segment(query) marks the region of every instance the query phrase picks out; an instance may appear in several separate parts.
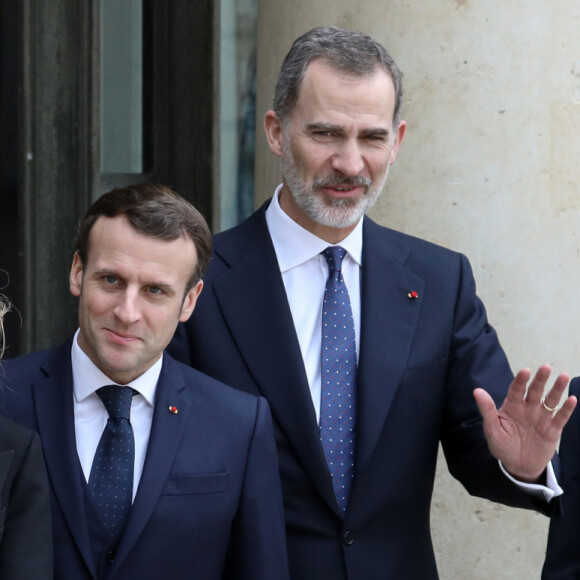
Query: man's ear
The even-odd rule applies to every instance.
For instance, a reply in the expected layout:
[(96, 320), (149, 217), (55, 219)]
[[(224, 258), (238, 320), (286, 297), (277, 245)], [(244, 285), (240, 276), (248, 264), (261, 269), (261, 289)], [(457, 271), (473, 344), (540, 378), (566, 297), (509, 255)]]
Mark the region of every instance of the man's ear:
[(407, 127), (406, 121), (402, 120), (399, 123), (399, 124), (395, 133), (395, 141), (392, 150), (391, 149), (390, 162), (391, 164), (395, 163), (397, 153), (400, 146), (404, 138), (406, 131), (406, 125)]
[(70, 291), (73, 296), (80, 297), (82, 289), (83, 273), (83, 264), (79, 255), (78, 252), (75, 252), (71, 268), (69, 279), (69, 285)]
[(282, 156), (282, 148), (284, 135), (283, 134), (283, 127), (282, 123), (275, 112), (272, 110), (268, 110), (265, 115), (264, 120), (264, 128), (269, 147), (272, 152), (273, 153), (278, 156)]
[(200, 280), (189, 290), (185, 298), (182, 306), (181, 313), (179, 318), (179, 322), (186, 322), (190, 317), (193, 312), (198, 298), (203, 288), (203, 282), (204, 281)]

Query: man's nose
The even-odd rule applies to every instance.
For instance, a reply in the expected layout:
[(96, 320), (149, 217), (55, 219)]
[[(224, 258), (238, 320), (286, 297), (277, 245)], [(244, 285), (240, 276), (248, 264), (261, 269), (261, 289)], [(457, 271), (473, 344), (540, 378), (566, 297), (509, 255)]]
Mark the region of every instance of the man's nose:
[(136, 322), (140, 317), (140, 311), (138, 299), (139, 299), (138, 292), (128, 288), (119, 296), (119, 300), (114, 310), (114, 312), (118, 319), (125, 324), (130, 324)]
[(353, 139), (341, 143), (338, 150), (332, 159), (332, 167), (345, 176), (352, 177), (359, 175), (363, 170), (365, 165), (363, 157), (361, 153), (360, 147), (357, 141)]

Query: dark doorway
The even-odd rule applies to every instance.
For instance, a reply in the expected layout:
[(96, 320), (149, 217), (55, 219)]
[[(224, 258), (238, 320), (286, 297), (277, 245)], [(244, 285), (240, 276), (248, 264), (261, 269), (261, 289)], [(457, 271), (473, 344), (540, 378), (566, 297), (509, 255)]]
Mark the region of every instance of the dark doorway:
[(77, 222), (94, 199), (112, 187), (133, 182), (154, 180), (167, 184), (196, 205), (212, 226), (214, 221), (214, 85), (214, 0), (137, 0), (142, 17), (143, 137), (143, 166), (115, 172), (102, 165), (101, 103), (104, 78), (101, 71), (103, 2), (91, 0), (26, 0), (0, 2), (0, 110), (1, 114), (0, 199), (0, 271), (0, 291), (10, 298), (18, 312), (6, 317), (8, 357), (55, 345), (76, 329), (76, 302), (68, 292), (68, 277)]
[[(0, 7), (0, 239), (0, 293), (11, 297), (18, 312), (23, 306), (20, 297), (22, 293), (19, 260), (21, 253), (21, 234), (19, 223), (18, 193), (19, 189), (19, 135), (18, 128), (19, 109), (18, 104), (22, 75), (22, 60), (21, 56), (22, 36), (22, 15), (20, 2), (1, 2)], [(10, 356), (20, 351), (20, 319), (16, 312), (7, 316), (4, 322), (7, 348), (4, 356)]]

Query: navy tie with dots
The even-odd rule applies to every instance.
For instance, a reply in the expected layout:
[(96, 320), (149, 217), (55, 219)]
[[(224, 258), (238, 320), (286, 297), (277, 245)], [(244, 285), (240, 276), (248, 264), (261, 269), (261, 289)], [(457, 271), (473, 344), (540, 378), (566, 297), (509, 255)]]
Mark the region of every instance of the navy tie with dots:
[(89, 479), (89, 493), (107, 531), (113, 536), (124, 521), (132, 505), (133, 480), (135, 449), (133, 430), (130, 421), (130, 413), (132, 398), (136, 393), (132, 388), (115, 385), (109, 385), (98, 389), (97, 393), (103, 401), (109, 415), (108, 420), (98, 445), (93, 462)]
[(346, 250), (339, 246), (331, 246), (322, 252), (328, 264), (329, 272), (324, 295), (322, 319), (321, 368), (321, 399), (320, 430), (321, 440), (332, 478), (335, 494), (340, 510), (344, 514), (347, 506), (354, 470), (356, 411), (356, 380), (357, 366), (354, 324), (350, 300), (341, 269)]

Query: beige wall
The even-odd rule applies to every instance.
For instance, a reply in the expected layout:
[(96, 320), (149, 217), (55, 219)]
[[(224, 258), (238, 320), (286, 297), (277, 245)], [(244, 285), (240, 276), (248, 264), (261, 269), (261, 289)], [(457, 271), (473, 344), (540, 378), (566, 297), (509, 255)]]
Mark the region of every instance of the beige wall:
[[(361, 30), (377, 38), (387, 47), (405, 74), (403, 118), (408, 122), (407, 136), (381, 199), (370, 215), (378, 222), (464, 252), (470, 257), (491, 321), (498, 330), (514, 369), (549, 362), (559, 371), (580, 374), (579, 337), (574, 323), (580, 320), (580, 238), (580, 134), (580, 3), (569, 1), (524, 0), (475, 2), (471, 0), (374, 1), (314, 0), (259, 0), (258, 47), (258, 114), (257, 203), (270, 196), (279, 178), (277, 160), (268, 153), (261, 127), (261, 116), (270, 105), (276, 72), (294, 37), (316, 25), (331, 24)], [(433, 501), (432, 530), (442, 579), (539, 579), (545, 548), (547, 521), (541, 516), (471, 498), (450, 478), (442, 461)]]

